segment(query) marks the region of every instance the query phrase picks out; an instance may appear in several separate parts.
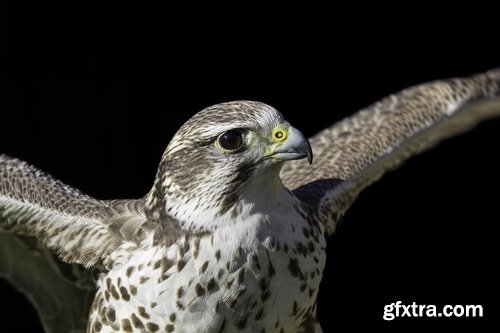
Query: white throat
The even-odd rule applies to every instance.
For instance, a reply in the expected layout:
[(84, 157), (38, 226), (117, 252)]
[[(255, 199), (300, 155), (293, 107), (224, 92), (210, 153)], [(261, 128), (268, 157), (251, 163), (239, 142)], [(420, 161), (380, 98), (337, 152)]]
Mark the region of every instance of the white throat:
[[(279, 207), (286, 207), (291, 208), (294, 204), (298, 203), (298, 199), (286, 189), (282, 183), (280, 178), (273, 174), (266, 177), (252, 177), (252, 181), (241, 188), (235, 200), (227, 210), (221, 210), (222, 208), (224, 197), (211, 196), (202, 194), (209, 193), (215, 188), (220, 191), (216, 186), (209, 181), (204, 184), (203, 188), (199, 188), (194, 191), (197, 195), (192, 196), (188, 198), (181, 196), (166, 197), (165, 206), (167, 214), (171, 215), (181, 223), (183, 228), (194, 231), (212, 231), (224, 226), (228, 226), (245, 221), (253, 214), (264, 214), (275, 211)], [(175, 184), (168, 184), (171, 188), (175, 192)]]

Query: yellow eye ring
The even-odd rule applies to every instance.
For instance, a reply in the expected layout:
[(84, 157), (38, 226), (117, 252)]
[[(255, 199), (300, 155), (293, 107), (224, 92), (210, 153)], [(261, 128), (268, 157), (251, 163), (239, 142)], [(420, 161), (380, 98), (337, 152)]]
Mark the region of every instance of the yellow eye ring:
[(287, 130), (286, 130), (282, 128), (275, 128), (273, 132), (273, 140), (279, 142), (286, 140), (288, 134)]

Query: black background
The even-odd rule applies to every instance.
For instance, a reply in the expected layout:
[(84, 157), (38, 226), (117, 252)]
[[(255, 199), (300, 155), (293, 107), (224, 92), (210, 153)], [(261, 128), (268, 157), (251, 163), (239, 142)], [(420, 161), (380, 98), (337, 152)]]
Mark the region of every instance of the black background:
[[(2, 3), (0, 14), (0, 152), (24, 159), (69, 184), (99, 198), (138, 198), (149, 190), (163, 149), (180, 125), (201, 108), (220, 102), (238, 99), (260, 100), (276, 107), (297, 127), (309, 135), (387, 95), (414, 84), (441, 78), (466, 75), (500, 66), (499, 31), (494, 9), (471, 4), (442, 10), (424, 4), (373, 8), (357, 3), (350, 7), (312, 4), (260, 5), (250, 2), (237, 6), (219, 3), (203, 7), (177, 7), (144, 2), (139, 6), (121, 2), (93, 5), (86, 3), (61, 4), (41, 1), (35, 6)], [(439, 328), (449, 331), (489, 332), (499, 330), (498, 208), (500, 120), (493, 120), (414, 159), (364, 192), (346, 216), (336, 235), (329, 240), (327, 265), (319, 300), (320, 319), (325, 332), (351, 332), (363, 328), (403, 331)], [(485, 318), (436, 319), (402, 318), (389, 322), (382, 321), (383, 305), (398, 301), (423, 304), (483, 304)], [(20, 331), (40, 331), (35, 313), (27, 302), (2, 281), (2, 322)]]

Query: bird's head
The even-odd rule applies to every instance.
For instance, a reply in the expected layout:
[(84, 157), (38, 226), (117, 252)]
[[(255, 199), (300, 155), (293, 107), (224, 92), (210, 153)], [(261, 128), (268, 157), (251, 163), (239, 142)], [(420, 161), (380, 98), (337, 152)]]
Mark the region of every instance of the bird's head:
[(238, 208), (240, 200), (251, 201), (257, 198), (264, 200), (273, 200), (283, 188), (278, 174), (284, 161), (305, 158), (312, 162), (312, 151), (309, 143), (302, 133), (290, 125), (276, 109), (259, 102), (237, 101), (214, 105), (199, 112), (184, 124), (174, 136), (164, 153), (153, 189), (148, 198), (148, 206), (157, 205), (165, 207), (168, 214), (189, 225), (203, 217), (216, 219)]

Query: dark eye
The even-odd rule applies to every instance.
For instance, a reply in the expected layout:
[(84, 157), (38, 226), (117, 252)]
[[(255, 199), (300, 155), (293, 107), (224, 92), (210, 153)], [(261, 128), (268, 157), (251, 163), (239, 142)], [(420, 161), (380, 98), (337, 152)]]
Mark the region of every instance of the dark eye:
[(242, 145), (243, 141), (241, 132), (234, 130), (230, 130), (226, 132), (219, 136), (218, 141), (220, 147), (226, 150), (234, 150), (238, 149)]

